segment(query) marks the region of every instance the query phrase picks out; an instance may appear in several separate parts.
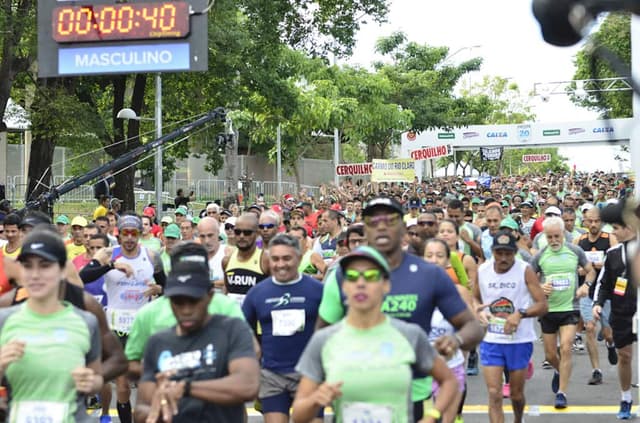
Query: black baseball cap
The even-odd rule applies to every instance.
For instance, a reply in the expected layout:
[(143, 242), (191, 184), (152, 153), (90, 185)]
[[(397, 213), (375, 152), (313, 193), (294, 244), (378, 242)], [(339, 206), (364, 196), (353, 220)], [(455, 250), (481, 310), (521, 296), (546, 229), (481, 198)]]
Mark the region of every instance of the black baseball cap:
[(517, 240), (512, 234), (511, 231), (500, 230), (494, 236), (492, 248), (493, 250), (502, 249), (510, 250), (515, 252), (519, 249), (516, 244)]
[(18, 261), (23, 261), (29, 256), (37, 256), (51, 262), (55, 262), (59, 263), (61, 267), (65, 267), (67, 259), (67, 254), (65, 246), (60, 236), (48, 230), (43, 230), (37, 229), (32, 232), (24, 239), (21, 251), (17, 258)]
[(376, 209), (381, 208), (385, 208), (390, 210), (403, 216), (404, 212), (402, 205), (399, 202), (392, 198), (388, 197), (376, 197), (369, 201), (366, 206), (363, 210), (362, 215), (365, 216), (371, 215)]
[(409, 208), (411, 209), (416, 208), (420, 208), (421, 204), (419, 199), (417, 198), (413, 198), (409, 200)]
[(211, 283), (209, 279), (209, 274), (202, 265), (191, 262), (180, 262), (173, 267), (167, 278), (164, 295), (170, 298), (177, 296), (185, 296), (193, 298), (201, 298), (208, 294), (212, 287)]

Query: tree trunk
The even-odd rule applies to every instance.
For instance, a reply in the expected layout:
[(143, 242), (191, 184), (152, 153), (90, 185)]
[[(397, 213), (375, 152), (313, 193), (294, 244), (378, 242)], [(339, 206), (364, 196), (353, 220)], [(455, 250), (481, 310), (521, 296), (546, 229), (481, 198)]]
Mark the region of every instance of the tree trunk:
[[(25, 200), (35, 200), (42, 194), (48, 191), (52, 183), (51, 164), (53, 160), (54, 152), (56, 144), (55, 139), (37, 134), (31, 145), (28, 169), (28, 184), (25, 196)], [(48, 210), (48, 204), (41, 204), (40, 209), (46, 213)]]
[[(124, 119), (117, 119), (117, 113), (125, 106), (125, 101), (127, 78), (126, 76), (113, 77), (112, 81), (114, 94), (113, 101), (112, 116), (114, 132), (113, 138), (104, 140), (105, 148), (108, 154), (115, 158), (119, 157), (140, 146), (141, 144), (139, 137), (139, 121), (130, 119), (127, 123), (127, 142), (114, 145), (112, 145), (124, 140)], [(135, 179), (134, 181), (136, 167), (132, 165), (127, 165), (123, 170), (115, 170), (115, 178), (116, 184), (114, 190), (114, 195), (123, 201), (122, 210), (135, 210), (135, 202), (134, 193)], [(146, 74), (136, 74), (131, 102), (131, 108), (140, 116), (144, 100), (144, 95), (146, 84)]]

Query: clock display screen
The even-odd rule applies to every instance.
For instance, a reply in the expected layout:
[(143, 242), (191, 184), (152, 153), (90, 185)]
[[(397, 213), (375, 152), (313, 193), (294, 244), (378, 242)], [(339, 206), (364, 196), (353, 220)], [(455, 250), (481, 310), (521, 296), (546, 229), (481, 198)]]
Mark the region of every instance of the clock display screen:
[(167, 39), (186, 38), (189, 34), (189, 3), (182, 1), (173, 1), (169, 2), (104, 4), (98, 5), (63, 6), (54, 8), (52, 14), (52, 29), (53, 39), (59, 43), (67, 43), (130, 40)]

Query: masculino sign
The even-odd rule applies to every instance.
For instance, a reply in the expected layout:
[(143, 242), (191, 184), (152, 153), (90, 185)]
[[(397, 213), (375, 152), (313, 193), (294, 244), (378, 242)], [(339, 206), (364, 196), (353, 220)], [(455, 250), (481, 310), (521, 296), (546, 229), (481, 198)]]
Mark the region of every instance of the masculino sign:
[(438, 146), (423, 147), (419, 149), (410, 152), (410, 157), (415, 160), (424, 160), (437, 158), (452, 155), (452, 149), (451, 145), (436, 145)]
[(357, 164), (343, 164), (336, 166), (336, 174), (339, 176), (346, 176), (367, 175), (371, 175), (372, 171), (372, 163), (361, 163)]
[(551, 154), (526, 154), (522, 156), (522, 162), (525, 163), (539, 163), (550, 162), (551, 160)]
[(371, 178), (372, 182), (412, 182), (415, 177), (415, 161), (412, 159), (390, 159), (386, 160), (380, 159), (374, 159), (372, 163), (372, 169)]

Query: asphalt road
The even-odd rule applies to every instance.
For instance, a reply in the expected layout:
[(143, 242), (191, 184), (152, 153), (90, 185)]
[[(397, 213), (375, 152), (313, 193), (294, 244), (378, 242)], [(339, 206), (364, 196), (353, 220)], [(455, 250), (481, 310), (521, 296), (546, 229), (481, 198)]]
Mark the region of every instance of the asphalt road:
[[(619, 407), (620, 391), (617, 379), (617, 368), (608, 364), (604, 343), (599, 343), (600, 363), (604, 378), (602, 385), (592, 386), (586, 384), (592, 373), (587, 351), (574, 353), (573, 371), (567, 395), (569, 407), (564, 410), (556, 410), (553, 406), (555, 397), (550, 388), (552, 370), (545, 370), (540, 367), (544, 357), (542, 341), (535, 343), (533, 358), (535, 369), (532, 379), (527, 381), (525, 391), (527, 406), (525, 413), (525, 422), (541, 423), (550, 421), (560, 423), (576, 422), (585, 423), (617, 422), (616, 415)], [(465, 423), (488, 423), (487, 406), (488, 399), (482, 371), (479, 376), (468, 376), (468, 393), (463, 415)], [(261, 415), (248, 406), (249, 422), (254, 423), (262, 422)], [(504, 399), (505, 422), (512, 421), (509, 399)], [(638, 396), (638, 388), (632, 388), (634, 402), (633, 412), (637, 412)], [(634, 348), (634, 361), (633, 378), (634, 384), (638, 380)], [(114, 404), (112, 404), (111, 414), (114, 422), (119, 422)], [(331, 422), (331, 417), (326, 417), (325, 422)]]

